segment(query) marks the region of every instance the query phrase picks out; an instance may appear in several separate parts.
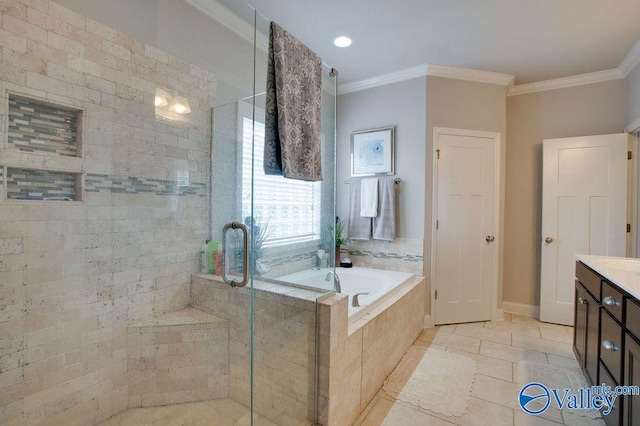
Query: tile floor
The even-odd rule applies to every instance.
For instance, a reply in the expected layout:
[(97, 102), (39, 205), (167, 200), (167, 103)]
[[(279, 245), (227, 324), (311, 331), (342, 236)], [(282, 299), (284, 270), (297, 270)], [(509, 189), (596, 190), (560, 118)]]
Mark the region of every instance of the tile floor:
[(523, 361), (533, 361), (579, 370), (572, 348), (572, 327), (543, 323), (528, 317), (505, 314), (505, 321), (495, 321), (455, 325), (447, 325), (425, 330), (414, 344), (440, 350), (464, 354), (476, 360), (478, 368), (467, 413), (460, 417), (449, 417), (390, 398), (381, 389), (355, 424), (359, 426), (398, 425), (465, 425), (518, 426), (522, 425), (551, 426), (561, 424), (579, 426), (604, 425), (604, 421), (590, 419), (550, 408), (540, 416), (531, 416), (523, 412), (518, 404), (518, 395), (522, 385), (514, 383), (514, 364)]
[[(441, 326), (425, 330), (414, 344), (432, 349), (461, 353), (476, 360), (478, 368), (467, 413), (460, 417), (448, 417), (399, 401), (395, 401), (380, 390), (355, 424), (361, 426), (387, 425), (391, 426), (456, 425), (520, 426), (525, 425), (539, 426), (563, 424), (577, 426), (605, 425), (602, 421), (580, 417), (551, 408), (541, 415), (536, 417), (525, 414), (518, 405), (517, 398), (521, 385), (514, 383), (514, 364), (523, 361), (541, 362), (567, 368), (580, 370), (572, 351), (572, 328), (551, 324), (542, 323), (529, 317), (505, 314), (505, 321)], [(229, 399), (129, 410), (102, 423), (101, 426), (155, 425), (162, 426), (195, 425), (249, 425), (250, 416), (247, 408)], [(262, 418), (257, 418), (254, 424), (269, 426), (273, 424)]]
[[(219, 399), (208, 401), (180, 404), (158, 407), (138, 408), (125, 411), (99, 424), (99, 426), (146, 426), (162, 426), (250, 426), (250, 414), (248, 409), (242, 405), (230, 399)], [(259, 416), (254, 416), (254, 426), (275, 426), (274, 424)]]

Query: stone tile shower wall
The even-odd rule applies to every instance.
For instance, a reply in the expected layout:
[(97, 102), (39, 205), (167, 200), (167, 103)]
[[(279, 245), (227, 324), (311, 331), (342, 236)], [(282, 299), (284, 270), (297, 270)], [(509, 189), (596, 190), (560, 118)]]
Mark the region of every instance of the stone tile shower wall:
[[(2, 52), (0, 66), (2, 131), (0, 147), (0, 169), (9, 187), (17, 169), (55, 171), (83, 175), (80, 201), (52, 201), (0, 199), (0, 424), (94, 424), (128, 407), (127, 325), (187, 307), (191, 273), (197, 271), (197, 251), (208, 234), (209, 204), (210, 113), (215, 94), (215, 77), (158, 49), (45, 0), (0, 0)], [(34, 149), (27, 134), (11, 126), (8, 110), (8, 93), (83, 110), (82, 157), (67, 156), (61, 151), (50, 152)], [(155, 118), (154, 95), (157, 86), (188, 96), (192, 112), (188, 122), (179, 123)]]

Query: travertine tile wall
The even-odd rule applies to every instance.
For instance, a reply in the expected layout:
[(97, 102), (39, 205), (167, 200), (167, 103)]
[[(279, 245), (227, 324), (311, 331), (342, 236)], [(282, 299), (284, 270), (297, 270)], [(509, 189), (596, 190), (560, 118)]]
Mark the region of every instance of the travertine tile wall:
[(381, 304), (351, 325), (348, 316), (348, 299), (346, 295), (338, 294), (321, 299), (318, 306), (319, 321), (319, 422), (324, 425), (347, 426), (353, 423), (379, 390), (385, 380), (423, 329), (425, 282), (424, 278), (417, 278), (391, 295)]
[(413, 273), (417, 276), (425, 276), (424, 266), (423, 247), (424, 239), (399, 237), (391, 242), (372, 240), (367, 241), (357, 240), (351, 240), (348, 244), (348, 249), (350, 258), (355, 266), (361, 266), (379, 269), (390, 270)]
[[(215, 77), (203, 70), (47, 0), (0, 0), (0, 44), (3, 48), (0, 63), (2, 134), (0, 166), (85, 173), (87, 181), (99, 175), (108, 185), (89, 185), (80, 202), (0, 200), (0, 424), (93, 424), (127, 408), (129, 400), (127, 362), (127, 325), (188, 306), (191, 273), (197, 270), (197, 251), (208, 234), (209, 210), (208, 194), (210, 146), (210, 113), (215, 94)], [(6, 122), (7, 91), (85, 110), (84, 158), (73, 158), (53, 154), (22, 152), (7, 146)], [(187, 122), (157, 121), (154, 110), (154, 93), (157, 86), (172, 89), (188, 97), (192, 111)], [(151, 191), (122, 191), (116, 180), (139, 181), (158, 179)], [(190, 184), (198, 190), (162, 190), (161, 186), (177, 187), (177, 170), (189, 172)]]
[(196, 309), (189, 308), (154, 319), (148, 320), (129, 326), (127, 331), (129, 408), (154, 406), (224, 398), (228, 397), (229, 367), (229, 325), (228, 321)]
[[(315, 344), (316, 304), (314, 299), (322, 294), (255, 281), (254, 303), (255, 317), (254, 354), (254, 410), (260, 415), (279, 425), (310, 425), (314, 420), (315, 394)], [(250, 406), (250, 348), (250, 312), (251, 300), (249, 287), (232, 288), (213, 277), (199, 274), (193, 277), (191, 299), (193, 307), (215, 315), (229, 321), (229, 397), (246, 406)]]

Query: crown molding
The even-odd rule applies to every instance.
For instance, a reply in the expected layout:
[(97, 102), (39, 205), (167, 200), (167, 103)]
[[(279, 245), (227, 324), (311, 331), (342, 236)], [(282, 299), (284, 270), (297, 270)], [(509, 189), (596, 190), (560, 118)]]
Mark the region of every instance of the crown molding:
[(637, 119), (632, 122), (627, 126), (624, 129), (626, 133), (635, 133), (640, 132), (640, 117), (637, 118)]
[(514, 79), (513, 75), (481, 70), (443, 66), (431, 64), (427, 64), (387, 74), (372, 78), (345, 84), (339, 85), (339, 95), (373, 88), (416, 78), (428, 76), (470, 81), (507, 86), (511, 85)]
[(640, 62), (640, 38), (627, 54), (618, 67), (618, 69), (625, 78)]
[(507, 96), (513, 96), (551, 90), (573, 87), (583, 85), (609, 81), (619, 79), (623, 79), (624, 76), (617, 68), (608, 70), (584, 74), (561, 78), (512, 86), (508, 92)]
[(338, 85), (338, 94), (340, 95), (386, 85), (421, 77), (425, 77), (429, 66), (425, 64), (415, 67), (387, 74), (372, 78), (354, 82), (342, 84)]
[[(244, 40), (252, 44), (254, 43), (254, 26), (240, 17), (236, 13), (214, 0), (183, 0), (183, 1), (221, 24)], [(257, 31), (256, 38), (256, 43), (259, 50), (267, 53), (268, 47), (268, 37)]]
[(434, 64), (429, 64), (427, 75), (430, 76), (462, 80), (499, 85), (507, 86), (511, 85), (515, 77), (514, 75), (474, 69), (436, 65)]

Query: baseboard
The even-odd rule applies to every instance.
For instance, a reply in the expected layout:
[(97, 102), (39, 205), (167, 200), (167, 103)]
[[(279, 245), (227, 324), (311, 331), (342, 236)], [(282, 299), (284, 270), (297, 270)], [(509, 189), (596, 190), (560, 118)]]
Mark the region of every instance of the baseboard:
[(503, 309), (498, 309), (492, 313), (492, 316), (491, 320), (494, 321), (504, 321), (504, 313)]
[(531, 305), (512, 302), (503, 301), (503, 310), (505, 313), (509, 313), (527, 316), (535, 318), (539, 318), (539, 314), (540, 308), (536, 305)]
[(430, 314), (426, 314), (425, 313), (423, 326), (426, 330), (426, 328), (430, 328), (434, 327), (434, 322), (433, 324), (432, 318)]

